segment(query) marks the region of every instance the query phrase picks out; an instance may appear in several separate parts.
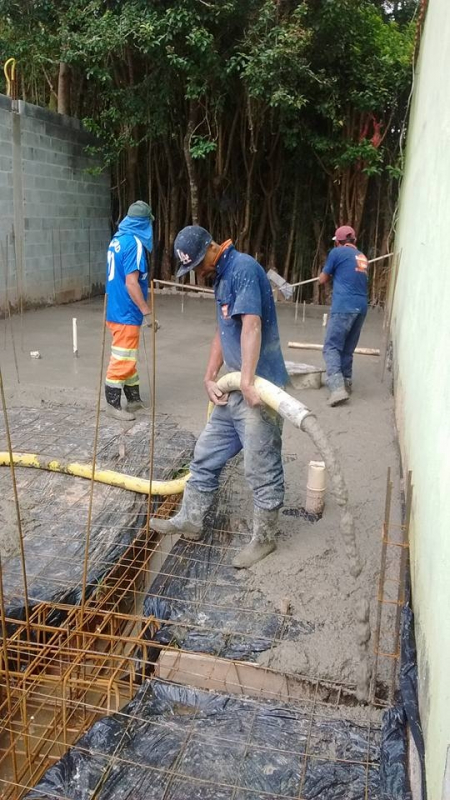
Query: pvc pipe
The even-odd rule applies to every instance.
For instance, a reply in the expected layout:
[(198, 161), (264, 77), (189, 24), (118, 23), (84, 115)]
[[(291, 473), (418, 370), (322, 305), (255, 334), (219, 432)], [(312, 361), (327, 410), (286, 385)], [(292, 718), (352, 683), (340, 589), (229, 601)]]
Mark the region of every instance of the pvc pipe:
[(326, 475), (325, 472), (325, 462), (310, 461), (309, 466), (306, 492), (305, 509), (308, 513), (321, 514), (324, 508)]
[(77, 318), (72, 318), (72, 322), (73, 344), (73, 355), (74, 357), (78, 357), (78, 349), (77, 328)]
[(322, 461), (310, 461), (309, 464), (307, 484), (307, 488), (313, 489), (315, 491), (320, 491), (325, 489), (325, 463)]

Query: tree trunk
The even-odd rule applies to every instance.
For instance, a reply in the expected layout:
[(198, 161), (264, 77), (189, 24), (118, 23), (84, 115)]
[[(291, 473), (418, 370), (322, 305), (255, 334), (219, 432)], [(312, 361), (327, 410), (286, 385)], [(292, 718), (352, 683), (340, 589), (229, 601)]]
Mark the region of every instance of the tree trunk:
[(132, 146), (127, 148), (126, 153), (126, 164), (127, 188), (128, 202), (133, 203), (137, 198), (136, 180), (138, 160), (138, 148)]
[(70, 115), (70, 68), (68, 64), (62, 61), (61, 60), (59, 67), (57, 103), (57, 110), (59, 114)]
[(190, 101), (188, 123), (186, 133), (183, 142), (184, 155), (188, 172), (190, 191), (191, 213), (192, 222), (194, 225), (198, 224), (198, 188), (197, 179), (194, 161), (192, 157), (190, 149), (192, 137), (194, 133), (196, 125), (196, 105), (194, 101)]

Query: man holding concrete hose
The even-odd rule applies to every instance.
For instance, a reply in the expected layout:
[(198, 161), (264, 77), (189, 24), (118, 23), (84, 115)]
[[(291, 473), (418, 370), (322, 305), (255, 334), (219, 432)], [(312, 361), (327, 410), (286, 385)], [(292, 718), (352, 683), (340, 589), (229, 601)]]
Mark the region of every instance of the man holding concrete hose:
[[(230, 240), (220, 245), (213, 240), (211, 234), (200, 226), (188, 226), (178, 233), (174, 246), (175, 255), (181, 263), (177, 274), (178, 278), (194, 269), (200, 277), (214, 277), (214, 286), (218, 326), (212, 343), (204, 380), (206, 392), (215, 406), (208, 422), (198, 440), (190, 468), (191, 476), (186, 486), (180, 511), (169, 520), (153, 518), (150, 525), (158, 533), (179, 533), (189, 540), (201, 540), (204, 519), (216, 496), (221, 472), (226, 463), (243, 449), (245, 476), (253, 492), (254, 503), (253, 534), (250, 542), (234, 558), (233, 567), (248, 568), (275, 550), (278, 514), (284, 499), (284, 477), (281, 456), (282, 419), (278, 414), (262, 405), (254, 384), (255, 377), (260, 376), (280, 387), (287, 385), (288, 377), (281, 349), (272, 290), (264, 269), (250, 256), (237, 251)], [(241, 391), (224, 395), (215, 382), (223, 363), (227, 371), (241, 371)]]
[[(135, 419), (134, 412), (144, 407), (140, 396), (139, 377), (137, 370), (137, 359), (141, 325), (152, 326), (151, 310), (147, 302), (148, 290), (148, 273), (146, 252), (152, 252), (152, 213), (149, 205), (143, 201), (136, 201), (129, 208), (126, 216), (119, 225), (118, 230), (109, 245), (107, 256), (107, 275), (106, 290), (107, 296), (106, 323), (112, 335), (111, 356), (106, 375), (105, 386), (106, 407), (108, 415), (121, 421), (131, 421)], [(122, 387), (127, 401), (127, 410), (121, 408), (121, 397)], [(156, 329), (159, 324), (155, 321)]]

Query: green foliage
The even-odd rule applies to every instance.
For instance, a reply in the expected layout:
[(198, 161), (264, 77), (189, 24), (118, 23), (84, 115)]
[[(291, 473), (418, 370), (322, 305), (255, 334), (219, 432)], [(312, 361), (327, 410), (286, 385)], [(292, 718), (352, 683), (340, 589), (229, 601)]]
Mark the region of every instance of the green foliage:
[[(181, 221), (189, 215), (189, 192), (183, 143), (187, 130), (203, 214), (212, 222), (247, 233), (246, 243), (280, 237), (280, 251), (287, 247), (279, 220), (291, 207), (299, 191), (313, 231), (316, 214), (328, 213), (336, 223), (339, 216), (363, 213), (364, 197), (374, 181), (396, 182), (401, 174), (397, 149), (410, 89), (417, 0), (145, 0), (0, 0), (0, 53), (3, 59), (16, 56), (22, 91), (28, 100), (47, 105), (55, 102), (60, 61), (70, 65), (72, 110), (100, 140), (98, 151), (115, 173), (119, 194), (149, 186), (147, 168), (158, 174), (161, 208)], [(175, 180), (180, 188), (177, 202), (168, 199)], [(244, 208), (244, 197), (255, 197), (252, 207)], [(268, 225), (260, 221), (264, 207)]]

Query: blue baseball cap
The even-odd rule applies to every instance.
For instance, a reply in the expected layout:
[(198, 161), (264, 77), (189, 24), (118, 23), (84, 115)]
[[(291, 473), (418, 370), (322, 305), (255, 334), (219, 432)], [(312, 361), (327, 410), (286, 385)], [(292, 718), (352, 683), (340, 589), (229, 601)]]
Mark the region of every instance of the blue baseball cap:
[(192, 225), (184, 228), (178, 233), (174, 243), (174, 254), (180, 263), (176, 276), (178, 278), (186, 274), (200, 264), (205, 256), (209, 246), (213, 240), (211, 234), (205, 229), (197, 225)]

